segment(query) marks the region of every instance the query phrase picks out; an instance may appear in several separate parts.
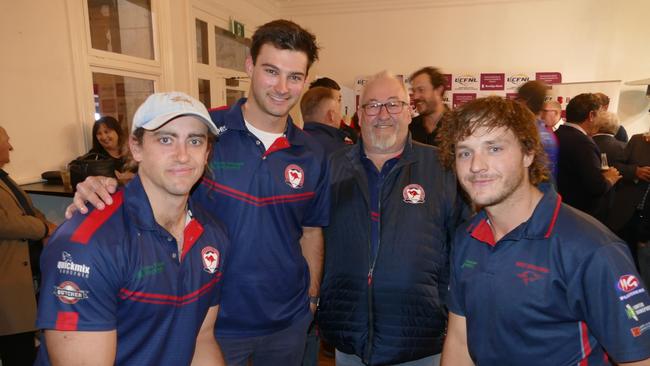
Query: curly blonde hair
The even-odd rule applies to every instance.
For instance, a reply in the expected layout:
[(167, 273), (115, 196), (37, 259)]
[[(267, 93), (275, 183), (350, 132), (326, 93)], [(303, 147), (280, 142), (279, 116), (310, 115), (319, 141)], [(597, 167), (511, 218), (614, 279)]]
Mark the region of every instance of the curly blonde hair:
[(455, 147), (457, 143), (474, 133), (478, 128), (485, 127), (490, 130), (495, 128), (504, 127), (511, 130), (519, 142), (524, 153), (534, 155), (533, 161), (529, 168), (529, 179), (532, 184), (536, 185), (549, 179), (550, 173), (547, 165), (548, 159), (540, 141), (540, 134), (536, 125), (536, 118), (525, 105), (496, 96), (493, 96), (474, 100), (446, 114), (440, 128), (438, 136), (439, 147), (441, 151), (440, 158), (443, 165), (449, 169), (454, 169), (455, 163)]

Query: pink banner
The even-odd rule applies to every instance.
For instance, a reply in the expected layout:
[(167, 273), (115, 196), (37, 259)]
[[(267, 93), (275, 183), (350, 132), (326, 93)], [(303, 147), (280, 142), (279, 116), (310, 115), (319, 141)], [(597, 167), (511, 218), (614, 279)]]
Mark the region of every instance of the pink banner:
[(474, 100), (478, 97), (476, 93), (454, 93), (453, 96), (453, 108), (456, 108), (461, 106), (466, 103)]
[(504, 90), (505, 86), (505, 73), (482, 73), (480, 77), (480, 90), (485, 91)]
[(561, 73), (557, 72), (537, 72), (536, 75), (536, 80), (546, 82), (544, 83), (551, 84), (557, 84), (562, 82), (562, 77)]

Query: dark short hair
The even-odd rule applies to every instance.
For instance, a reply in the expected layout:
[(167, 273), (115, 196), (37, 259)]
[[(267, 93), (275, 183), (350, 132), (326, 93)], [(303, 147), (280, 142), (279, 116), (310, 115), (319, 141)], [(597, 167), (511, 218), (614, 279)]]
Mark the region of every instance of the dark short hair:
[(547, 84), (541, 81), (535, 80), (531, 80), (520, 86), (518, 90), (518, 98), (526, 103), (527, 107), (536, 115), (542, 110), (547, 91), (549, 88)]
[(589, 116), (592, 111), (598, 111), (600, 108), (600, 103), (598, 97), (591, 93), (583, 93), (576, 96), (570, 100), (566, 108), (566, 122), (575, 123), (579, 124), (585, 121)]
[(92, 149), (100, 152), (108, 156), (108, 153), (100, 143), (96, 136), (101, 126), (104, 126), (108, 129), (115, 131), (118, 137), (118, 147), (121, 148), (123, 147), (125, 137), (121, 126), (118, 120), (110, 116), (104, 116), (95, 121), (92, 130)]
[(330, 78), (326, 77), (323, 77), (313, 81), (309, 86), (309, 90), (310, 89), (317, 87), (323, 87), (335, 90), (340, 91), (341, 89), (340, 85), (334, 80)]
[(300, 107), (304, 122), (309, 122), (309, 120), (313, 119), (314, 114), (317, 113), (320, 106), (323, 101), (329, 99), (335, 100), (334, 89), (318, 86), (319, 87), (310, 88), (303, 96), (300, 102)]
[(444, 94), (446, 83), (446, 79), (442, 73), (436, 68), (432, 67), (424, 67), (412, 73), (409, 79), (411, 81), (418, 76), (423, 74), (428, 75), (431, 84), (434, 89), (438, 89), (441, 85), (443, 88), (443, 92)]
[(307, 55), (308, 59), (307, 72), (311, 66), (318, 58), (318, 52), (319, 48), (316, 44), (316, 39), (314, 35), (301, 27), (297, 24), (289, 20), (279, 19), (267, 23), (259, 27), (252, 36), (251, 55), (254, 65), (263, 45), (267, 44), (271, 44), (276, 48), (282, 50), (291, 50), (303, 52)]
[(455, 165), (455, 150), (456, 144), (474, 133), (477, 129), (484, 127), (490, 130), (502, 127), (511, 130), (519, 142), (523, 152), (527, 154), (534, 154), (534, 159), (528, 169), (530, 182), (535, 185), (547, 180), (550, 175), (547, 163), (547, 157), (540, 140), (540, 135), (536, 123), (536, 117), (527, 107), (518, 102), (495, 96), (490, 96), (472, 101), (444, 115), (445, 121), (441, 124), (438, 140), (441, 152), (440, 159), (447, 168), (453, 169)]

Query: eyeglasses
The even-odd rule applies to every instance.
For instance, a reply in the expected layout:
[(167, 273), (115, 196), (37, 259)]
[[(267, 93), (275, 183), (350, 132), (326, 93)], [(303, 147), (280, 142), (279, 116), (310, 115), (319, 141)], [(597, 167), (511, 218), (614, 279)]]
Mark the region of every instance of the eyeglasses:
[(408, 105), (408, 103), (401, 101), (389, 101), (384, 103), (374, 102), (369, 103), (362, 105), (363, 110), (367, 116), (373, 116), (378, 115), (381, 111), (382, 107), (386, 107), (387, 112), (391, 114), (398, 114), (402, 112), (405, 105)]

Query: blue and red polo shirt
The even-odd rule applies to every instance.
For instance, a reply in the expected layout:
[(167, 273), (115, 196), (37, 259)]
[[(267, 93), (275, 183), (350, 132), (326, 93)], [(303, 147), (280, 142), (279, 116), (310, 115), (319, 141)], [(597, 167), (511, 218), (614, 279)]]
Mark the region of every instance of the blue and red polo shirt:
[(595, 219), (561, 202), (561, 197), (546, 183), (539, 188), (545, 193), (529, 220), (521, 224), (497, 242), (495, 242), (484, 211), (476, 215), (472, 221), (458, 230), (452, 252), (452, 266), (450, 311), (466, 318), (469, 351), (474, 362), (480, 365), (580, 365), (611, 365), (610, 359), (619, 362), (632, 362), (650, 357), (650, 297), (640, 280), (626, 245)]
[(289, 117), (284, 135), (276, 140), (268, 150), (245, 126), (241, 108), (246, 99), (241, 99), (231, 109), (211, 110), (211, 117), (220, 130), (219, 143), (214, 145), (209, 165), (202, 183), (193, 194), (213, 215), (226, 224), (232, 245), (226, 276), (228, 280), (224, 284), (216, 334), (220, 337), (242, 338), (270, 334), (286, 328), (309, 314), (308, 290), (309, 284), (309, 272), (299, 241), (302, 235), (302, 227), (325, 227), (329, 220), (329, 189), (327, 168), (324, 151), (318, 143), (294, 125)]
[[(126, 187), (113, 196), (114, 204), (101, 211), (93, 210), (87, 215), (78, 214), (61, 225), (44, 249), (41, 259), (41, 267), (43, 275), (37, 322), (37, 326), (42, 329), (69, 331), (117, 331), (116, 365), (185, 365), (191, 362), (198, 332), (209, 308), (219, 304), (223, 270), (229, 244), (223, 227), (195, 202), (190, 199), (189, 206), (192, 216), (184, 231), (184, 243), (180, 259), (175, 238), (157, 223), (140, 179), (136, 176)], [(41, 345), (36, 365), (49, 365), (47, 347)]]

